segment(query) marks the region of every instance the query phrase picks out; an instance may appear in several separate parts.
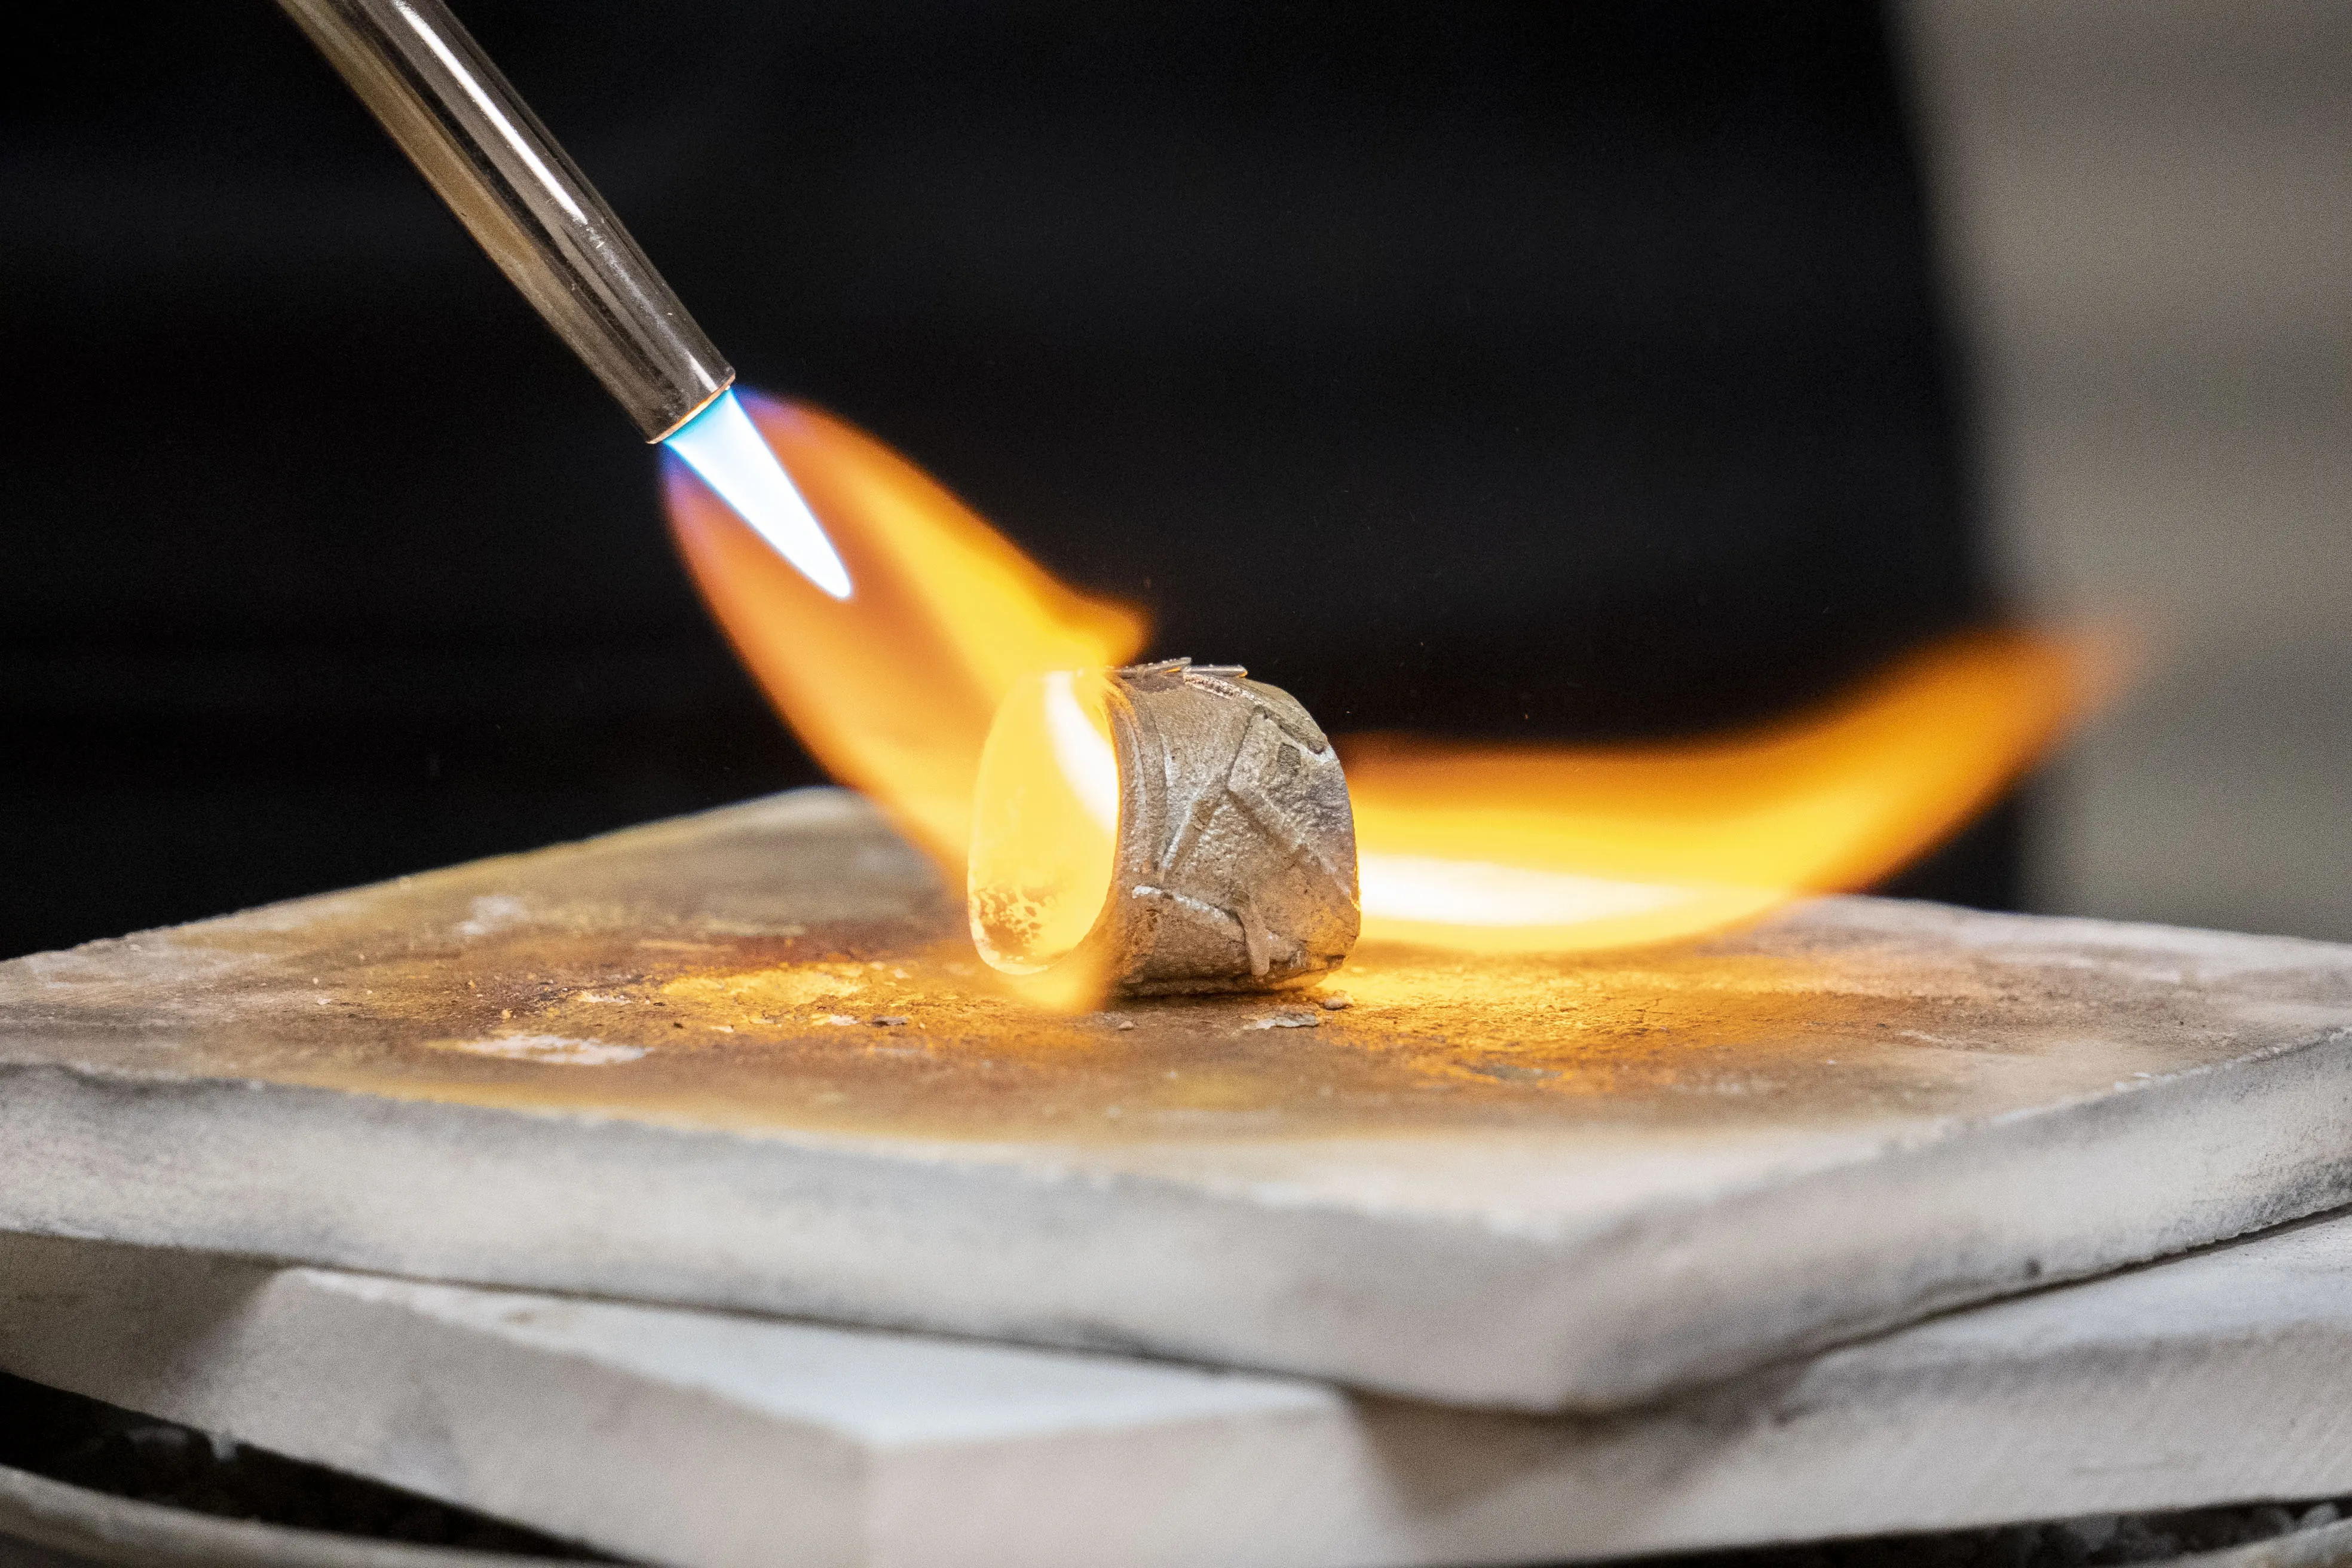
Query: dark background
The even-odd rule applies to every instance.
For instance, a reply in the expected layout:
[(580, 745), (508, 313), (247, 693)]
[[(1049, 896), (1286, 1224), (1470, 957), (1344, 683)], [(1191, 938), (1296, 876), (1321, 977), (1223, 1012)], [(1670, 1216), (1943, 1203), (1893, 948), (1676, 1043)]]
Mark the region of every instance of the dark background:
[[(898, 446), (1063, 575), (1151, 608), (1158, 651), (1240, 662), (1294, 690), (1331, 727), (1586, 739), (1681, 732), (1748, 721), (1829, 692), (1906, 646), (1989, 614), (1912, 142), (1880, 12), (1862, 5), (988, 6), (461, 0), (460, 14), (631, 226), (750, 385), (817, 400)], [(45, 7), (13, 46), (0, 110), (0, 321), (10, 416), (0, 428), (0, 953), (57, 945), (734, 800), (816, 777), (707, 624), (661, 528), (652, 457), (272, 5), (201, 0), (166, 8)], [(2013, 811), (1904, 883), (1908, 890), (1999, 905), (2013, 891)]]

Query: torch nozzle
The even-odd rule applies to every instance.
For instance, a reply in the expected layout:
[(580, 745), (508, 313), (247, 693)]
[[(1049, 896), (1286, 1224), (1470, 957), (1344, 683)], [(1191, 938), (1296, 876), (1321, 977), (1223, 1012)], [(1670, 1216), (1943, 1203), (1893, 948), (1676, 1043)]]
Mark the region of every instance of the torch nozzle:
[(699, 329), (603, 199), (440, 0), (279, 0), (498, 265), (625, 409), (648, 441), (662, 441), (700, 412), (732, 383), (735, 373)]

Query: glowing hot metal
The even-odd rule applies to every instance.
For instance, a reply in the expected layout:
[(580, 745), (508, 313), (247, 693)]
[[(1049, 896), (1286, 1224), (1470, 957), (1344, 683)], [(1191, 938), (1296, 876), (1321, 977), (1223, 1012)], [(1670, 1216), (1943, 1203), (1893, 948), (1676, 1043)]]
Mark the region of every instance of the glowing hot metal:
[(1233, 666), (1198, 666), (1181, 659), (1110, 670), (1046, 672), (1019, 684), (1002, 704), (982, 751), (975, 793), (968, 889), (971, 932), (982, 957), (1036, 1001), (1061, 1007), (1091, 1006), (1108, 987), (1135, 994), (1281, 989), (1315, 984), (1340, 965), (1358, 936), (1357, 857), (1347, 786), (1328, 740), (1293, 697)]

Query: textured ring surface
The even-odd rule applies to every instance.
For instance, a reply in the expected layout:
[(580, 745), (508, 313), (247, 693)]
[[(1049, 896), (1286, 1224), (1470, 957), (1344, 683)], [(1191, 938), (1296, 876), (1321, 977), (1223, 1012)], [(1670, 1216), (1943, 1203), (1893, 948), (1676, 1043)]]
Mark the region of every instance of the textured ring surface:
[(1133, 994), (1282, 988), (1310, 984), (1342, 964), (1360, 931), (1357, 862), (1351, 808), (1339, 758), (1323, 732), (1295, 698), (1233, 666), (1199, 666), (1179, 659), (1112, 670), (1107, 705), (1120, 781), (1119, 824), (1112, 889), (1087, 942), (1119, 990)]

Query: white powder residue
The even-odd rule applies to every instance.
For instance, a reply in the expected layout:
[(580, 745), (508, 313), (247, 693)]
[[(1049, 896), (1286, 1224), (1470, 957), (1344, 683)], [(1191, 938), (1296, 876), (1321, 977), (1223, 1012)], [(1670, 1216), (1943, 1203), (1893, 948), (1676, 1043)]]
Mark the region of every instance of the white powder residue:
[(613, 1065), (639, 1059), (648, 1054), (646, 1047), (593, 1038), (579, 1038), (550, 1034), (529, 1034), (495, 1037), (478, 1039), (433, 1042), (439, 1048), (459, 1050), (485, 1056), (551, 1065), (592, 1066)]
[(469, 918), (455, 926), (456, 933), (464, 938), (478, 938), (528, 921), (530, 915), (528, 908), (521, 899), (511, 895), (497, 894), (476, 898), (471, 901)]

